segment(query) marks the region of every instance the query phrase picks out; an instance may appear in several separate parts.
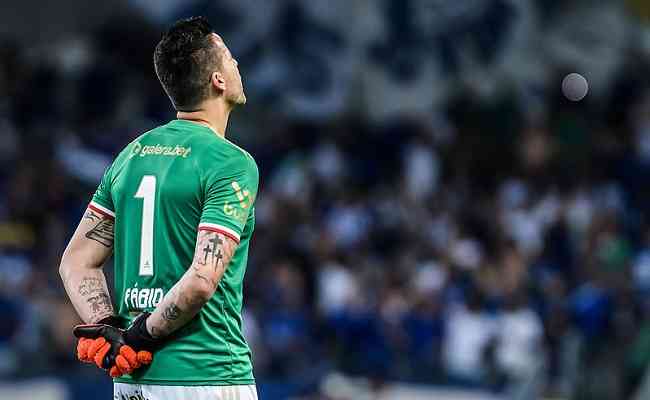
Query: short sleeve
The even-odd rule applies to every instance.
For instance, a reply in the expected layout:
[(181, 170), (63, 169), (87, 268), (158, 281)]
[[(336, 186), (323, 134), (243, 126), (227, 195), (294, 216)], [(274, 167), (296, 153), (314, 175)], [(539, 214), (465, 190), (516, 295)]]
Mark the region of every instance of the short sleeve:
[(116, 216), (111, 194), (112, 170), (112, 166), (109, 166), (106, 170), (98, 187), (96, 190), (88, 207), (94, 211), (106, 216), (113, 218)]
[(203, 209), (199, 225), (199, 230), (208, 230), (221, 233), (239, 242), (247, 220), (254, 206), (258, 188), (258, 170), (254, 161), (248, 154), (242, 153), (229, 158), (227, 162), (209, 172), (206, 179)]

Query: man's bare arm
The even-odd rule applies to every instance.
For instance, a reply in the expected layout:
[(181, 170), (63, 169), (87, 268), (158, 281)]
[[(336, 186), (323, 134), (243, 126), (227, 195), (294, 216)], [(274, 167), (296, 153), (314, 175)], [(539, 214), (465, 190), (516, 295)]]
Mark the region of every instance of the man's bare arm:
[(89, 208), (79, 224), (63, 255), (60, 265), (59, 270), (66, 291), (74, 307), (82, 320), (86, 323), (94, 323), (114, 314), (105, 277), (102, 268), (104, 263), (112, 253), (114, 233), (114, 220)]
[(209, 300), (213, 295), (237, 247), (237, 242), (221, 233), (204, 230), (200, 230), (197, 235), (197, 239), (194, 259), (191, 266), (181, 278), (164, 297), (160, 303), (146, 321), (148, 332), (155, 338), (164, 337), (183, 326), (192, 319)]

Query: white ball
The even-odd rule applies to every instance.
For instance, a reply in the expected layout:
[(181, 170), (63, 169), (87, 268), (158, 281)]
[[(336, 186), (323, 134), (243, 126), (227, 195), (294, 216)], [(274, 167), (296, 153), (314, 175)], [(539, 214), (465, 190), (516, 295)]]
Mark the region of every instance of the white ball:
[(584, 76), (577, 73), (571, 73), (564, 78), (562, 82), (562, 90), (565, 97), (570, 100), (576, 102), (581, 100), (587, 95), (589, 88), (588, 83)]

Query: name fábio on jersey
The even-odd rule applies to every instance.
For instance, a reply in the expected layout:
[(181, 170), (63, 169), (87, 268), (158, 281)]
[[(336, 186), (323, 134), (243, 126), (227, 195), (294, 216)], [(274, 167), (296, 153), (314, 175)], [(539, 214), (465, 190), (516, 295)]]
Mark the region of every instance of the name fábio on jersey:
[(156, 307), (162, 300), (164, 296), (164, 292), (162, 288), (138, 288), (136, 283), (134, 286), (126, 289), (124, 297), (124, 302), (129, 310), (141, 310)]
[(154, 155), (171, 156), (178, 157), (187, 158), (191, 151), (191, 147), (186, 147), (179, 145), (174, 146), (157, 144), (153, 145), (148, 145), (142, 146), (139, 142), (135, 142), (133, 146), (131, 151), (129, 155), (129, 159), (137, 155), (137, 156), (144, 157), (150, 155)]

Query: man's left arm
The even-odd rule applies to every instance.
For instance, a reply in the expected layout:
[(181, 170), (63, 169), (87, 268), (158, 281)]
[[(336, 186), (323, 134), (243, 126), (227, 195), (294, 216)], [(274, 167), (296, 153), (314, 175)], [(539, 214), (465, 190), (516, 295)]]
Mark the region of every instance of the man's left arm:
[(153, 339), (164, 338), (186, 324), (199, 313), (201, 309), (210, 299), (214, 294), (224, 273), (232, 258), (239, 242), (221, 231), (207, 230), (198, 230), (197, 237), (195, 255), (191, 266), (182, 277), (163, 298), (161, 302), (146, 320), (146, 331)]

